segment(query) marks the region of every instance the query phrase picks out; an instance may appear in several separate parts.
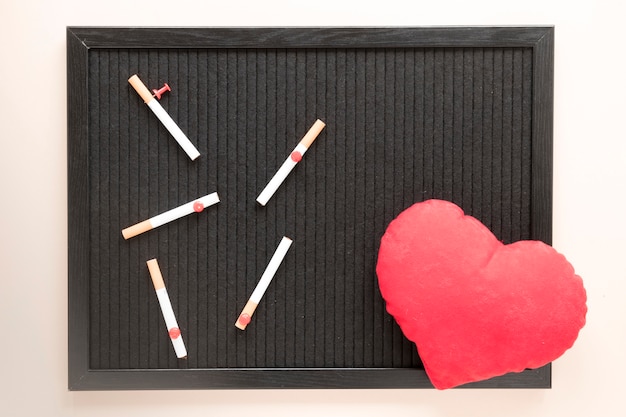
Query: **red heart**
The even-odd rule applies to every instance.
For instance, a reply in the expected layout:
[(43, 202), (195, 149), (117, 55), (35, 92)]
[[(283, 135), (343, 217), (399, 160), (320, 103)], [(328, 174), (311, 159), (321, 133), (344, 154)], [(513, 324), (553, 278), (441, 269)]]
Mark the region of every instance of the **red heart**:
[(389, 313), (394, 317), (406, 337), (415, 343), (427, 374), (436, 388), (444, 389), (509, 373), (542, 366), (556, 359), (572, 346), (585, 322), (586, 294), (582, 281), (565, 258), (550, 246), (538, 241), (521, 241), (504, 246), (478, 219), (465, 215), (459, 207), (449, 202), (438, 200), (429, 200), (409, 207), (390, 223), (381, 241), (377, 265), (378, 283)]

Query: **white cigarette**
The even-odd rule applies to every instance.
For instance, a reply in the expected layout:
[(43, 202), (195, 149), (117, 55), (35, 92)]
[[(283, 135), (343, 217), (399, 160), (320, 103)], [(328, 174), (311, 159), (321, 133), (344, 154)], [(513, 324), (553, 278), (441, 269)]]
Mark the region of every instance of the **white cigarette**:
[(195, 160), (200, 154), (196, 148), (160, 104), (157, 100), (139, 78), (137, 75), (133, 75), (128, 81), (133, 87), (174, 138), (187, 154), (191, 160)]
[(263, 206), (265, 206), (269, 200), (284, 181), (288, 175), (302, 158), (305, 153), (319, 134), (325, 128), (325, 123), (318, 119), (313, 125), (286, 159), (282, 165), (257, 198), (257, 202)]
[(289, 237), (283, 237), (274, 254), (270, 260), (266, 268), (253, 292), (249, 298), (247, 303), (241, 312), (235, 324), (236, 327), (244, 331), (246, 327), (250, 322), (252, 316), (277, 271), (293, 241)]
[(173, 347), (178, 358), (186, 358), (187, 353), (183, 340), (171, 303), (169, 296), (167, 292), (161, 272), (156, 259), (147, 260), (147, 264), (163, 316)]
[(150, 218), (134, 225), (128, 227), (122, 230), (122, 234), (125, 239), (128, 239), (180, 218), (195, 212), (201, 212), (205, 208), (220, 202), (217, 192), (214, 192), (198, 199), (184, 204), (180, 206)]

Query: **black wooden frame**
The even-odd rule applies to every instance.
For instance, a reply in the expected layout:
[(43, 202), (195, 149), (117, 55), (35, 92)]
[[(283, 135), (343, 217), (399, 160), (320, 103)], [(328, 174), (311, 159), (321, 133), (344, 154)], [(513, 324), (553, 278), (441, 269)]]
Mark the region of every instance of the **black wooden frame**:
[[(330, 28), (131, 28), (67, 27), (68, 154), (68, 284), (69, 390), (76, 390), (304, 388), (432, 388), (424, 371), (416, 369), (349, 369), (341, 368), (267, 369), (95, 370), (89, 368), (89, 280), (83, 278), (89, 274), (89, 206), (89, 182), (88, 57), (90, 50), (101, 48), (359, 48), (436, 47), (529, 47), (533, 49), (532, 140), (532, 237), (551, 244), (552, 190), (552, 148), (554, 27), (546, 27)], [(470, 387), (493, 388), (549, 388), (551, 384), (551, 368), (549, 364), (541, 368), (466, 385)]]

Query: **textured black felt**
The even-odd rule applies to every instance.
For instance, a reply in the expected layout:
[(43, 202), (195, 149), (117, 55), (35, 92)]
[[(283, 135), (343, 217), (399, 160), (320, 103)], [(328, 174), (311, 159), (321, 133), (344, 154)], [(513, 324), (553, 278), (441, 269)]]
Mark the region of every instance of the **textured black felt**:
[[(504, 243), (531, 237), (531, 141), (533, 56), (531, 48), (388, 48), (382, 49), (102, 49), (89, 53), (89, 184), (90, 230), (89, 362), (92, 369), (321, 367), (376, 368), (422, 367), (413, 344), (406, 340), (383, 306), (374, 271), (379, 241), (389, 221), (412, 203), (434, 197), (452, 201), (486, 224)], [(160, 102), (200, 151), (200, 159), (191, 161), (126, 81), (135, 73), (152, 89), (167, 82), (173, 89)], [(189, 354), (186, 360), (175, 359), (145, 262), (154, 256), (158, 259)], [(265, 208), (256, 204), (255, 198), (317, 117), (328, 125)], [(295, 241), (245, 332), (233, 325), (283, 235)], [(221, 198), (220, 204), (125, 241), (121, 229), (216, 190)]]

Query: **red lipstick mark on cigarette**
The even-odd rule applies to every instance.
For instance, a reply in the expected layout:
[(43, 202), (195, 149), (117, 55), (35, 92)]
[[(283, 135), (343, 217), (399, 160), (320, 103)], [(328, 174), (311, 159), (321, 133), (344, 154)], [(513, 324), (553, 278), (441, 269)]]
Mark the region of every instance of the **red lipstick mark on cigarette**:
[(171, 339), (177, 339), (181, 334), (180, 329), (176, 327), (174, 327), (169, 330), (169, 335)]
[(195, 212), (202, 212), (204, 209), (205, 208), (203, 203), (199, 201), (197, 201), (193, 204), (193, 208)]
[(300, 162), (302, 158), (302, 154), (301, 153), (297, 151), (293, 151), (290, 156), (291, 156), (291, 158), (295, 163)]
[(239, 316), (239, 322), (244, 325), (246, 325), (250, 323), (251, 322), (251, 318), (249, 314), (245, 313), (244, 313)]

